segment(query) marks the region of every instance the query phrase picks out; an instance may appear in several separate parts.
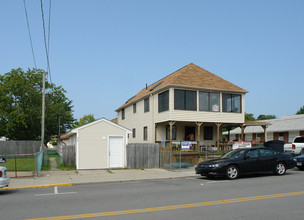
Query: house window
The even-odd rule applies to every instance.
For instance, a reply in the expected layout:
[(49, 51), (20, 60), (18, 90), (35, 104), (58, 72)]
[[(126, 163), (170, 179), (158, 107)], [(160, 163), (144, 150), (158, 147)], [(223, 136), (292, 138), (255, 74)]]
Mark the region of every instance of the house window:
[(132, 130), (132, 137), (135, 138), (136, 136), (136, 129), (134, 127)]
[(143, 129), (143, 137), (144, 141), (147, 141), (148, 139), (148, 128), (146, 125)]
[(278, 140), (284, 141), (284, 133), (283, 132), (279, 132), (278, 136)]
[(144, 100), (144, 112), (149, 112), (149, 98), (148, 98)]
[(137, 103), (133, 104), (133, 113), (136, 113), (136, 104)]
[(175, 89), (174, 92), (174, 109), (177, 110), (191, 110), (196, 111), (197, 109), (197, 93), (196, 91), (184, 90)]
[(231, 94), (223, 94), (222, 99), (223, 99), (222, 104), (223, 108), (223, 112), (232, 112), (241, 113), (241, 95)]
[(158, 112), (161, 112), (169, 110), (169, 90), (158, 94)]
[(204, 140), (213, 140), (213, 127), (209, 126), (205, 126), (207, 127), (204, 127)]
[[(170, 125), (166, 125), (166, 140), (170, 140)], [(172, 127), (172, 140), (176, 140), (176, 127), (174, 124)]]
[(220, 98), (219, 93), (207, 92), (199, 92), (199, 110), (202, 111), (208, 111), (219, 112), (220, 108), (219, 107)]
[(122, 115), (121, 116), (123, 121), (125, 118), (125, 109), (122, 109)]

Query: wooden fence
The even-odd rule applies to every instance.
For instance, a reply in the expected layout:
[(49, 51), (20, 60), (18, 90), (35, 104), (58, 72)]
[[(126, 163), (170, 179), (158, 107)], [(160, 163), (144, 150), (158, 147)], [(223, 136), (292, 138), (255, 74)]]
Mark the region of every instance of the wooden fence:
[(41, 141), (0, 141), (0, 155), (10, 155), (32, 154), (36, 153), (40, 151)]
[(75, 145), (67, 145), (62, 147), (62, 153), (61, 157), (62, 159), (62, 163), (65, 165), (75, 165), (76, 163), (76, 158)]
[(128, 144), (127, 147), (127, 168), (135, 169), (146, 168), (158, 168), (159, 166), (159, 144), (155, 144), (151, 143), (152, 144), (144, 143), (140, 143), (138, 144)]

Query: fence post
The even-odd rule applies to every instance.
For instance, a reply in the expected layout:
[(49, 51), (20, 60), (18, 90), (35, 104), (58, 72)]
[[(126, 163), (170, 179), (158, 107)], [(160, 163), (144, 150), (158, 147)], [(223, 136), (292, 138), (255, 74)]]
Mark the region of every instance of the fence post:
[(17, 179), (17, 168), (16, 155), (14, 155), (15, 163), (15, 176)]

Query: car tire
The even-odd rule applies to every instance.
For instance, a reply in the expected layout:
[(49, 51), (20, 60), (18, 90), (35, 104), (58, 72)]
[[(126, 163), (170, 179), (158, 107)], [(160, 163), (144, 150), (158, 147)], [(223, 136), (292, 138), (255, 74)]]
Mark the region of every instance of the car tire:
[(277, 175), (284, 175), (286, 172), (286, 167), (284, 163), (280, 162), (278, 162), (275, 168), (274, 174), (275, 173)]
[(226, 178), (230, 180), (237, 179), (239, 176), (239, 171), (238, 167), (234, 166), (235, 165), (231, 165), (227, 167), (226, 172)]

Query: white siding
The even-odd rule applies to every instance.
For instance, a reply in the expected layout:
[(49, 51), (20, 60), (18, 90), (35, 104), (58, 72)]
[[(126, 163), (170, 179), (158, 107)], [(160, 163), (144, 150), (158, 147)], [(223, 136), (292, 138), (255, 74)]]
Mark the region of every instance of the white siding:
[[(154, 134), (155, 129), (152, 115), (155, 110), (155, 106), (153, 101), (154, 97), (155, 96), (150, 96), (149, 99), (150, 104), (150, 108), (149, 112), (144, 112), (144, 100), (142, 100), (136, 103), (136, 113), (133, 113), (133, 105), (128, 106), (130, 107), (125, 108), (125, 118), (126, 119), (122, 120), (121, 115), (121, 110), (118, 114), (118, 124), (131, 130), (131, 132), (134, 127), (136, 130), (136, 136), (134, 139), (130, 133), (129, 143), (144, 143), (142, 142), (150, 143), (154, 143)], [(146, 141), (143, 140), (143, 129), (146, 125), (148, 128), (148, 140)]]
[[(136, 113), (133, 113), (133, 104), (125, 108), (125, 119), (122, 119), (121, 111), (118, 112), (118, 124), (123, 126), (131, 130), (136, 129), (136, 137), (134, 138), (130, 135), (129, 143), (144, 143), (142, 142), (154, 143), (155, 131), (155, 124), (158, 124), (157, 131), (158, 132), (157, 137), (158, 141), (166, 139), (165, 126), (160, 126), (160, 123), (165, 122), (171, 121), (182, 122), (192, 122), (215, 123), (244, 123), (244, 112), (245, 107), (244, 102), (244, 94), (242, 94), (242, 113), (233, 113), (211, 112), (199, 111), (199, 104), (197, 101), (197, 111), (174, 110), (174, 88), (169, 88), (169, 109), (170, 110), (158, 113), (158, 94), (150, 95), (149, 99), (150, 103), (150, 111), (145, 113), (144, 110), (144, 100), (140, 100), (140, 101), (136, 103)], [(148, 141), (143, 141), (143, 130), (144, 126), (148, 126)], [(182, 136), (184, 136), (184, 131), (178, 128), (177, 132)], [(214, 135), (216, 140), (216, 127), (213, 123), (212, 125), (210, 125), (214, 127)], [(215, 140), (211, 141), (205, 141), (209, 145), (214, 144)], [(167, 90), (162, 90), (158, 93), (166, 91)], [(202, 139), (204, 137), (201, 135)], [(221, 97), (220, 102), (221, 104)]]
[[(113, 136), (126, 137), (126, 131), (116, 126), (111, 124), (104, 121), (100, 122), (92, 125), (78, 130), (78, 165), (77, 169), (101, 169), (108, 168), (108, 146), (109, 136)], [(123, 153), (122, 151), (123, 159), (122, 164), (126, 167), (126, 151), (125, 153), (126, 145), (126, 140), (127, 139), (123, 138), (124, 141), (123, 146)]]

